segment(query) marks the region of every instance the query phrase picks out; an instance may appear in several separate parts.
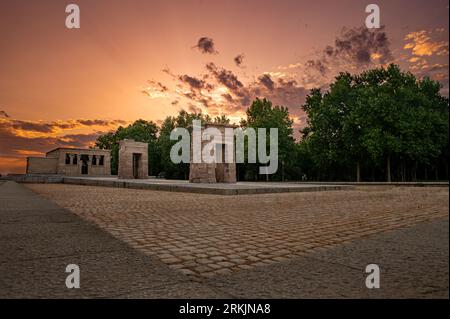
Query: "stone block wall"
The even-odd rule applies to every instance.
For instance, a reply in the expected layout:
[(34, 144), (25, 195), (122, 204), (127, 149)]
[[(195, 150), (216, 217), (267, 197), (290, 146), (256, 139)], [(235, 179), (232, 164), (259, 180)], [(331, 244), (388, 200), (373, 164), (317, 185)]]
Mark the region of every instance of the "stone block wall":
[[(67, 176), (111, 176), (111, 155), (109, 150), (90, 149), (58, 148), (47, 153), (45, 157), (27, 157), (27, 174), (57, 174)], [(87, 159), (87, 174), (82, 174), (82, 164), (81, 157), (83, 154)], [(96, 156), (96, 165), (93, 164), (93, 156)], [(103, 165), (100, 165), (100, 159), (103, 155)], [(69, 163), (66, 162), (66, 156), (69, 156)]]
[(148, 178), (148, 145), (149, 144), (126, 139), (119, 142), (119, 158), (118, 177), (121, 179), (132, 179), (136, 178), (133, 173), (133, 154), (140, 154), (138, 174), (137, 179), (143, 179)]
[(32, 157), (28, 157), (27, 160), (26, 174), (56, 174), (57, 172), (57, 158)]
[[(192, 183), (236, 183), (236, 172), (235, 153), (234, 136), (226, 138), (225, 133), (225, 128), (234, 128), (237, 126), (231, 125), (207, 123), (202, 127), (204, 128), (213, 127), (217, 129), (222, 133), (223, 139), (220, 143), (229, 147), (232, 151), (232, 163), (193, 163), (193, 147), (191, 144), (191, 157), (189, 177), (189, 181)], [(201, 150), (202, 152), (205, 146), (209, 141), (202, 141)]]

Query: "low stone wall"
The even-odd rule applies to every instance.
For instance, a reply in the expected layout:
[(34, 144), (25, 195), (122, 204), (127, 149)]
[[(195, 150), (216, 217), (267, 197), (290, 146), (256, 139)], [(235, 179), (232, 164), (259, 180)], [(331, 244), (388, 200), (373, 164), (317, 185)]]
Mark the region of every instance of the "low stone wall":
[(4, 180), (12, 180), (21, 183), (60, 183), (78, 185), (110, 187), (138, 189), (144, 189), (160, 191), (181, 192), (221, 195), (243, 195), (273, 193), (302, 192), (342, 190), (354, 189), (358, 186), (420, 187), (448, 187), (448, 182), (440, 182), (434, 183), (430, 182), (410, 183), (315, 183), (309, 182), (297, 183), (293, 182), (287, 183), (262, 183), (257, 182), (253, 183), (223, 184), (217, 184), (217, 187), (212, 184), (192, 184), (188, 183), (184, 184), (176, 181), (172, 183), (160, 183), (148, 181), (148, 182), (107, 178), (103, 179), (95, 178), (86, 178), (68, 177), (59, 175), (17, 174), (1, 178)]
[(20, 183), (63, 183), (63, 176), (54, 174), (49, 175), (43, 174), (10, 174), (7, 176), (1, 179), (14, 181)]
[(153, 190), (175, 192), (182, 192), (206, 194), (221, 195), (245, 195), (256, 194), (277, 193), (300, 192), (323, 191), (327, 191), (349, 189), (353, 189), (352, 186), (331, 185), (327, 186), (317, 185), (313, 185), (300, 187), (295, 185), (281, 187), (276, 185), (270, 186), (271, 185), (255, 187), (253, 186), (227, 187), (214, 187), (209, 184), (206, 186), (187, 184), (168, 184), (150, 183), (116, 180), (84, 179), (79, 178), (63, 177), (63, 183), (66, 184), (109, 187)]

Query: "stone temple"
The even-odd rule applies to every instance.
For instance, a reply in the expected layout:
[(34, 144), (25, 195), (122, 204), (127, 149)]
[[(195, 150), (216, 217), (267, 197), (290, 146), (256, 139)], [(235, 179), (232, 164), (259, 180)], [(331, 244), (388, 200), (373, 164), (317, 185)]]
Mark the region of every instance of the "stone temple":
[[(33, 174), (74, 176), (105, 177), (111, 176), (111, 151), (104, 149), (97, 149), (57, 148), (48, 152), (45, 157), (28, 157), (27, 161), (26, 174)], [(215, 144), (214, 153), (219, 154), (222, 158), (213, 163), (199, 162), (193, 162), (193, 146), (191, 148), (189, 183), (236, 183), (236, 173), (235, 150), (234, 135), (229, 137), (225, 136), (225, 128), (234, 128), (237, 126), (226, 124), (220, 124), (206, 123), (202, 125), (204, 129), (212, 127), (218, 129), (222, 134), (222, 141)], [(137, 142), (130, 139), (124, 139), (119, 142), (118, 179), (145, 179), (149, 178), (148, 159), (148, 143)], [(232, 153), (231, 160), (225, 161), (226, 153), (226, 148)], [(203, 150), (208, 141), (201, 141), (201, 150)]]
[[(189, 182), (194, 183), (236, 183), (236, 171), (235, 150), (234, 135), (229, 137), (225, 136), (225, 128), (236, 128), (235, 125), (226, 124), (204, 123), (202, 129), (206, 129), (211, 127), (218, 129), (222, 134), (222, 141), (216, 144), (214, 150), (215, 154), (219, 154), (222, 158), (214, 163), (208, 163), (202, 162), (196, 164), (193, 160), (193, 146), (191, 145), (190, 167), (189, 178)], [(225, 162), (225, 149), (227, 148), (232, 151), (232, 161), (228, 163)], [(201, 152), (203, 150), (208, 141), (201, 141)], [(190, 141), (194, 141), (192, 137)]]
[(59, 148), (58, 148), (47, 152), (45, 157), (28, 157), (26, 171), (27, 174), (54, 174), (70, 176), (107, 176), (111, 175), (111, 159), (110, 150), (94, 149)]
[[(65, 148), (57, 148), (46, 153), (46, 157), (28, 157), (27, 160), (26, 174), (36, 174), (74, 176), (104, 177), (111, 176), (111, 151), (104, 149), (87, 149)], [(118, 178), (123, 179), (143, 179), (148, 178), (148, 144), (125, 139), (119, 142), (119, 159)]]

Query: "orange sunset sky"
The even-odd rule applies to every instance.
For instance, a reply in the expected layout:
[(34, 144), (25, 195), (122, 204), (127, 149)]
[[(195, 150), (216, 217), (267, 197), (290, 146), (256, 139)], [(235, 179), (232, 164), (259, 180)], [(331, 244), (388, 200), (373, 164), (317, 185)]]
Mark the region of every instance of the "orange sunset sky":
[[(24, 173), (26, 155), (41, 155), (55, 147), (89, 147), (99, 134), (141, 118), (157, 122), (181, 110), (206, 112), (211, 115), (226, 114), (236, 122), (255, 97), (267, 97), (276, 104), (288, 106), (297, 129), (306, 122), (300, 108), (309, 89), (316, 87), (326, 88), (339, 71), (357, 72), (393, 62), (421, 77), (427, 75), (441, 82), (443, 94), (448, 95), (448, 59), (449, 13), (448, 1), (437, 0), (373, 1), (380, 6), (382, 29), (369, 30), (364, 27), (368, 2), (357, 0), (330, 1), (282, 0), (163, 0), (84, 0), (62, 1), (0, 0), (0, 173)], [(71, 3), (79, 5), (81, 12), (81, 29), (67, 29), (65, 7)]]

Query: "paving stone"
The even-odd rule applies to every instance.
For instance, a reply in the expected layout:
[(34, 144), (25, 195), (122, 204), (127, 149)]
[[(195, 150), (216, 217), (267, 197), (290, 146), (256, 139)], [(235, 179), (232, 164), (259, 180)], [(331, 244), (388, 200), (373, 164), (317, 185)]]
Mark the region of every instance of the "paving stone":
[[(255, 267), (294, 259), (314, 251), (325, 252), (339, 245), (377, 234), (448, 216), (448, 187), (422, 187), (418, 188), (400, 187), (393, 188), (379, 187), (362, 187), (355, 190), (343, 190), (330, 192), (262, 194), (231, 196), (183, 193), (133, 189), (58, 184), (29, 184), (29, 188), (88, 221), (102, 228), (143, 253), (154, 256), (171, 265), (180, 265), (195, 272), (199, 271), (203, 261), (212, 270), (212, 265), (233, 270), (240, 269), (237, 265), (251, 265)], [(6, 200), (4, 207), (9, 205)]]

